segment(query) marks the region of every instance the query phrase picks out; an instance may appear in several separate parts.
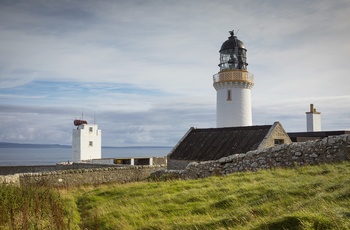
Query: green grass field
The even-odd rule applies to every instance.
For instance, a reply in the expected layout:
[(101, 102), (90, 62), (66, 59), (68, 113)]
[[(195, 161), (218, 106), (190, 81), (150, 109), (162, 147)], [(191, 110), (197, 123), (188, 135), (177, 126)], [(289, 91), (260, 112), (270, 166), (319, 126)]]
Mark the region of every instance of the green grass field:
[[(19, 220), (24, 216), (28, 216), (26, 223), (27, 229), (37, 229), (32, 221), (40, 223), (39, 227), (46, 226), (50, 229), (217, 229), (350, 229), (350, 161), (338, 164), (315, 166), (298, 167), (291, 169), (278, 169), (253, 172), (238, 173), (223, 177), (212, 177), (204, 179), (183, 181), (179, 180), (160, 182), (143, 182), (124, 184), (113, 184), (94, 187), (83, 187), (58, 190), (45, 188), (33, 189), (28, 192), (28, 201), (20, 197), (25, 188), (10, 188), (18, 192), (12, 192), (12, 199), (29, 203), (24, 210), (28, 214), (14, 214), (22, 211), (18, 202), (13, 208), (11, 202), (0, 203), (0, 213), (8, 213), (1, 218), (0, 229), (12, 229), (13, 223), (20, 229), (21, 224), (12, 220)], [(38, 203), (30, 201), (40, 194), (40, 189), (46, 190), (47, 197), (41, 194), (43, 203), (41, 209), (37, 208)], [(8, 186), (2, 186), (0, 193), (2, 202), (4, 195)], [(56, 209), (62, 210), (54, 213)], [(55, 216), (56, 220), (51, 220)]]

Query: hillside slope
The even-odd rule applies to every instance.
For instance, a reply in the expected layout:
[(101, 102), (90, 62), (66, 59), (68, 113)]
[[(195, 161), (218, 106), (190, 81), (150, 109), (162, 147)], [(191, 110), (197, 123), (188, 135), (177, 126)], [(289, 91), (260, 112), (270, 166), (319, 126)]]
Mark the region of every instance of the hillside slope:
[(73, 229), (77, 225), (82, 229), (224, 229), (350, 229), (350, 161), (338, 164), (330, 165), (299, 167), (292, 169), (279, 169), (254, 172), (237, 173), (224, 177), (213, 177), (197, 180), (181, 181), (149, 182), (109, 185), (62, 190), (61, 194), (67, 202), (70, 214), (76, 218), (70, 222)]

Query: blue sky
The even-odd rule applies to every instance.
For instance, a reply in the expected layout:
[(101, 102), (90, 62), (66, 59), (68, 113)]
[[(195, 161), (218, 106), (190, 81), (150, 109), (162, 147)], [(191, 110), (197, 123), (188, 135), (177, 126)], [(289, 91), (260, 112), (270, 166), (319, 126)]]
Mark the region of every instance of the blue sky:
[(95, 119), (102, 131), (104, 146), (174, 146), (190, 127), (215, 127), (216, 120), (215, 113), (216, 92), (212, 85), (212, 76), (219, 71), (219, 48), (229, 35), (228, 31), (234, 29), (247, 48), (248, 70), (255, 75), (255, 85), (252, 90), (253, 125), (271, 124), (275, 121), (280, 121), (287, 132), (306, 131), (305, 112), (309, 110), (309, 104), (313, 102), (322, 115), (322, 130), (350, 130), (350, 66), (348, 62), (350, 55), (350, 2), (346, 0), (240, 1), (231, 0), (175, 1), (116, 1), (68, 0), (56, 1), (22, 0), (13, 1), (0, 1), (0, 141), (22, 143), (47, 143), (70, 144), (74, 119), (82, 116), (92, 124)]

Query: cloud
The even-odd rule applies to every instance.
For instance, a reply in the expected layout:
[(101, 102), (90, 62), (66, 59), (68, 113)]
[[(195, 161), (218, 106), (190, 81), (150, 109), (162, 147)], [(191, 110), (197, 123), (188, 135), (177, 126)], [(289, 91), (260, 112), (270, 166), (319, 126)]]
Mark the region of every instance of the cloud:
[[(167, 106), (159, 106), (155, 105), (135, 111), (131, 109), (125, 110), (119, 110), (117, 106), (113, 109), (107, 109), (94, 113), (89, 110), (84, 111), (84, 118), (90, 123), (96, 122), (103, 131), (103, 144), (106, 145), (153, 145), (173, 146), (177, 141), (189, 127), (194, 126), (202, 127), (203, 125), (208, 126), (208, 124), (214, 125), (212, 121), (215, 115), (213, 110), (206, 109), (206, 106), (198, 106), (192, 107), (192, 103), (188, 102), (186, 103), (179, 103), (177, 107)], [(75, 118), (81, 118), (81, 107), (65, 106), (63, 107), (55, 105), (49, 106), (24, 106), (2, 105), (0, 108), (0, 117), (2, 117), (3, 122), (1, 126), (2, 133), (0, 137), (2, 141), (15, 141), (43, 143), (60, 143), (69, 144), (71, 139), (71, 130), (74, 129), (73, 122)], [(51, 133), (54, 135), (47, 135)]]
[(219, 71), (218, 67), (220, 46), (229, 35), (226, 31), (235, 29), (237, 35), (245, 44), (248, 50), (248, 68), (255, 76), (255, 85), (252, 90), (253, 114), (253, 124), (270, 124), (279, 119), (288, 131), (303, 131), (305, 127), (305, 112), (311, 102), (321, 111), (324, 129), (347, 129), (350, 99), (348, 92), (349, 79), (347, 75), (350, 69), (347, 63), (350, 53), (348, 16), (350, 12), (350, 4), (347, 0), (278, 1), (230, 1), (226, 0), (197, 2), (189, 1), (130, 1), (4, 1), (0, 3), (0, 115), (0, 141), (43, 143), (70, 143), (72, 120), (83, 112), (90, 122), (95, 118), (103, 132), (103, 145), (174, 145), (190, 127), (215, 127), (215, 90), (212, 86), (212, 75)]

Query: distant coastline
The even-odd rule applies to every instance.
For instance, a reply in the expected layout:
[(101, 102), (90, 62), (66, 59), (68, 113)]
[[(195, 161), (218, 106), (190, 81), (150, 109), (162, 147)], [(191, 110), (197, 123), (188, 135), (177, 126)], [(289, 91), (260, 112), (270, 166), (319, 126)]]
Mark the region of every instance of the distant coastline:
[[(71, 160), (72, 156), (72, 150), (70, 145), (50, 144), (28, 144), (10, 143), (0, 142), (0, 166), (24, 166), (33, 165), (54, 165), (59, 162), (66, 162)], [(142, 147), (138, 146), (136, 147), (102, 147), (102, 158), (145, 157), (164, 157), (171, 151), (173, 147), (164, 147), (160, 146), (150, 147)]]
[[(71, 148), (71, 145), (52, 144), (36, 144), (20, 143), (4, 142), (0, 142), (0, 148)], [(173, 146), (102, 146), (102, 148), (173, 148)]]
[(36, 144), (20, 143), (2, 142), (0, 142), (0, 148), (71, 148), (71, 146), (69, 145), (51, 144)]

